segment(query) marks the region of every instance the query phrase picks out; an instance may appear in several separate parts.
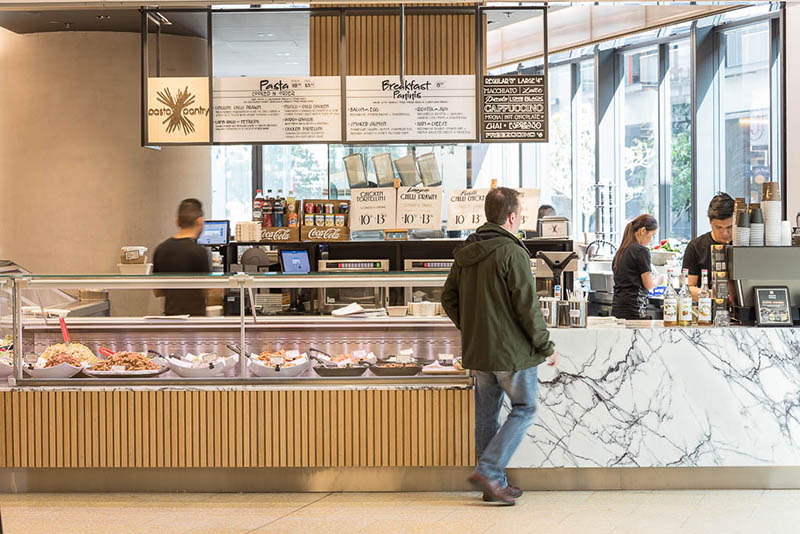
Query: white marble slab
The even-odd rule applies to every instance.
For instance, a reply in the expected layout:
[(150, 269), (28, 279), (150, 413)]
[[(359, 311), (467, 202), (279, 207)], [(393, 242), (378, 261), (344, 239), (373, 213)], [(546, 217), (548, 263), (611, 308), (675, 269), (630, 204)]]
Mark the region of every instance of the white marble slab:
[(552, 337), (563, 357), (558, 370), (541, 365), (538, 418), (512, 460), (510, 467), (724, 466), (759, 466), (800, 465), (800, 329), (727, 328), (723, 329), (591, 329), (553, 330)]

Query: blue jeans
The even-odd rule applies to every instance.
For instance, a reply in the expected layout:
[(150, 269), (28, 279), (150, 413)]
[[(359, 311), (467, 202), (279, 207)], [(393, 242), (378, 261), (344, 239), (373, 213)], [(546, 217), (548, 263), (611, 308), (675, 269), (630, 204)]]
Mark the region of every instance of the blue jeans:
[[(475, 471), (491, 480), (498, 482), (502, 486), (506, 486), (505, 468), (522, 440), (528, 427), (532, 424), (537, 410), (537, 367), (532, 367), (518, 372), (502, 371), (493, 372), (477, 371), (475, 390), (476, 416), (476, 455), (479, 460)], [(500, 428), (499, 419), (504, 393), (508, 396), (511, 404), (511, 410), (504, 424)]]

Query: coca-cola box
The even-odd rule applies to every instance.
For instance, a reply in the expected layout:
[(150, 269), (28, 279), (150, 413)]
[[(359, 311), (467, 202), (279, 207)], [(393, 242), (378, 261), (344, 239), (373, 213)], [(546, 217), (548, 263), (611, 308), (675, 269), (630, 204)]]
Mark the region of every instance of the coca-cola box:
[(344, 241), (349, 240), (350, 210), (350, 200), (314, 199), (304, 199), (300, 222), (302, 226), (301, 237), (303, 241)]
[(347, 241), (350, 237), (349, 228), (345, 227), (315, 227), (317, 226), (307, 227), (303, 226), (301, 231), (303, 241)]
[(300, 227), (262, 227), (261, 232), (261, 242), (268, 243), (277, 243), (300, 242)]

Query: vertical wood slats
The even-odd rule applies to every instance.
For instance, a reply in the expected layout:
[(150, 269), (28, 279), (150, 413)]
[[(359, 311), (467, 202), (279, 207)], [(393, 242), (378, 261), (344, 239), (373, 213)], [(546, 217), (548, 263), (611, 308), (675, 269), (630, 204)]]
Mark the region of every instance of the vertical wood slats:
[(329, 467), (408, 466), (468, 466), (474, 463), (474, 406), (471, 390), (356, 390), (238, 391), (100, 391), (0, 391), (0, 467)]
[[(406, 42), (405, 73), (411, 75), (466, 75), (475, 73), (475, 55), (474, 14), (450, 14), (444, 15), (418, 14), (406, 16)], [(399, 74), (401, 57), (400, 44), (400, 15), (359, 15), (347, 15), (345, 22), (347, 36), (346, 43), (347, 75), (357, 76)], [(338, 76), (340, 72), (340, 20), (338, 15), (322, 14), (312, 15), (310, 25), (310, 72), (312, 76)]]

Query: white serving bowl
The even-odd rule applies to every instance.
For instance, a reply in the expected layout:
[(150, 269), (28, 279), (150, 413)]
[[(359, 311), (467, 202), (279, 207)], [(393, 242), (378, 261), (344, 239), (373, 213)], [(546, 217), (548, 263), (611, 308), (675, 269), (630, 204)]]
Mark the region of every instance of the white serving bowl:
[(303, 355), (300, 359), (302, 362), (289, 367), (285, 367), (281, 366), (277, 371), (274, 365), (269, 365), (259, 360), (252, 358), (249, 359), (248, 368), (253, 375), (260, 377), (296, 377), (302, 374), (308, 369), (310, 362), (307, 356)]
[(24, 368), (25, 372), (34, 378), (45, 379), (54, 379), (69, 378), (78, 374), (84, 368), (72, 366), (66, 363), (60, 363), (62, 364), (47, 368)]

